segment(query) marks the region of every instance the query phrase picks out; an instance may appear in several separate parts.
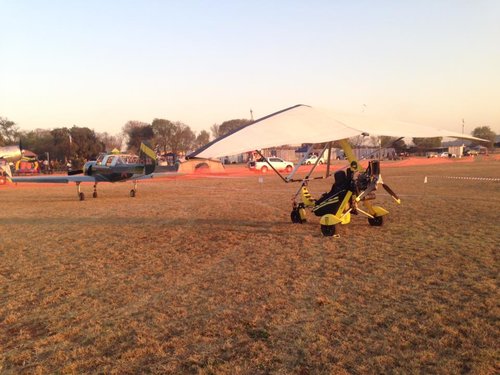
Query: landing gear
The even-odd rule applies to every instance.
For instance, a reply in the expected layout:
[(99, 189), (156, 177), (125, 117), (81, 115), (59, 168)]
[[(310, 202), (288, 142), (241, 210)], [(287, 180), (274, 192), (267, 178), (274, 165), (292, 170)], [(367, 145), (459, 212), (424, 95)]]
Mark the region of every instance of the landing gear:
[(98, 197), (97, 190), (97, 183), (94, 184), (93, 198), (97, 198)]
[(382, 226), (383, 224), (383, 216), (376, 216), (372, 218), (368, 218), (368, 221), (371, 226)]
[(77, 194), (80, 201), (83, 201), (85, 198), (85, 196), (83, 192), (81, 192), (80, 186), (80, 182), (78, 182), (76, 183), (77, 189)]
[(301, 224), (306, 222), (306, 215), (304, 206), (302, 203), (297, 206), (295, 203), (290, 215), (292, 223), (299, 223)]
[(329, 237), (334, 236), (336, 229), (335, 230), (335, 225), (321, 225), (321, 231), (323, 235)]
[(291, 212), (291, 219), (292, 223), (302, 223), (302, 221), (299, 214), (298, 209), (293, 209)]
[(136, 196), (137, 188), (137, 182), (138, 181), (134, 180), (134, 186), (132, 190), (130, 192), (130, 197), (134, 197)]

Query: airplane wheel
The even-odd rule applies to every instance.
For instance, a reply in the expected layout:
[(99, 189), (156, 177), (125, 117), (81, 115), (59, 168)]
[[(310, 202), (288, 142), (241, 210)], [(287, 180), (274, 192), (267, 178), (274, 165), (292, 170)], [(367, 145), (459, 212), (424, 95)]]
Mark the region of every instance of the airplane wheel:
[(368, 218), (368, 221), (371, 226), (382, 226), (383, 224), (383, 217), (381, 216), (377, 216), (373, 218)]
[(263, 173), (263, 174), (267, 173), (268, 169), (266, 166), (263, 166), (261, 169), (261, 173)]
[(97, 196), (97, 192), (93, 192), (93, 198), (97, 198), (98, 194)]
[(130, 197), (135, 197), (136, 193), (136, 192), (133, 188), (130, 192)]
[(80, 191), (79, 196), (80, 201), (83, 201), (85, 198), (85, 196), (83, 192), (81, 192)]
[(291, 221), (294, 223), (302, 223), (302, 222), (299, 211), (295, 209), (291, 211)]
[(321, 225), (321, 231), (324, 236), (333, 236), (335, 233), (335, 225)]

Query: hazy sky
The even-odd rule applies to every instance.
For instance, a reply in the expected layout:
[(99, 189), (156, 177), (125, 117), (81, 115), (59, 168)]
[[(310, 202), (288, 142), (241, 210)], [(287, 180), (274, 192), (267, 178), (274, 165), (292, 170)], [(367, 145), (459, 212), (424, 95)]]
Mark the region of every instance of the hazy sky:
[(346, 112), (365, 112), (461, 131), (463, 117), (467, 134), (476, 126), (487, 125), (500, 134), (500, 0), (472, 0), (315, 1), (231, 0), (224, 1), (96, 0), (0, 0), (0, 115), (16, 122), (23, 130), (69, 126), (87, 126), (99, 132), (118, 133), (129, 119), (150, 122), (155, 118), (182, 121), (198, 131), (232, 118), (250, 118), (250, 108), (256, 118), (299, 103)]

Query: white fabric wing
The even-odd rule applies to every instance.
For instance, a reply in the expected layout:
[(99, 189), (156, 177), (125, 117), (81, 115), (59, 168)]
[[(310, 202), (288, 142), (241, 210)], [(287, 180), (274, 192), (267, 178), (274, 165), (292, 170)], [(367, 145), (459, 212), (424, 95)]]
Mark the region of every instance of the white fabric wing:
[(413, 123), (388, 119), (360, 114), (362, 115), (345, 114), (322, 110), (331, 117), (346, 124), (350, 127), (352, 127), (372, 135), (400, 137), (417, 137), (421, 138), (438, 137), (450, 137), (481, 141), (481, 139), (460, 133), (438, 128), (431, 126)]
[(217, 139), (193, 153), (189, 157), (212, 158), (229, 155), (233, 155), (245, 152), (283, 145), (290, 145), (306, 143), (319, 143), (352, 137), (362, 133), (357, 130), (351, 128), (336, 120), (331, 118), (325, 113), (304, 105), (298, 105), (275, 113), (260, 119), (232, 133)]
[(480, 139), (454, 132), (423, 125), (394, 120), (390, 120), (363, 115), (347, 115), (318, 109), (305, 105), (297, 105), (264, 117), (229, 134), (219, 138), (192, 153), (188, 157), (213, 158), (283, 145), (293, 145), (305, 143), (315, 144), (344, 139), (366, 133), (370, 135), (402, 137), (452, 137), (476, 140)]

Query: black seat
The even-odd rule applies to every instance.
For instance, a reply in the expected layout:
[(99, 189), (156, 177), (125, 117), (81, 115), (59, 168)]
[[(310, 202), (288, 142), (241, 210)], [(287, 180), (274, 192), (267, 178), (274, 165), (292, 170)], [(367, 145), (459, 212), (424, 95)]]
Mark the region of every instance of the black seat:
[(321, 198), (316, 201), (316, 205), (312, 210), (316, 216), (322, 216), (326, 214), (335, 214), (338, 209), (351, 185), (352, 173), (346, 173), (343, 169), (334, 173), (334, 182), (331, 189), (328, 193), (323, 194)]
[(334, 173), (334, 183), (330, 192), (330, 193), (345, 190), (349, 187), (348, 186), (349, 182), (345, 171), (341, 170)]

